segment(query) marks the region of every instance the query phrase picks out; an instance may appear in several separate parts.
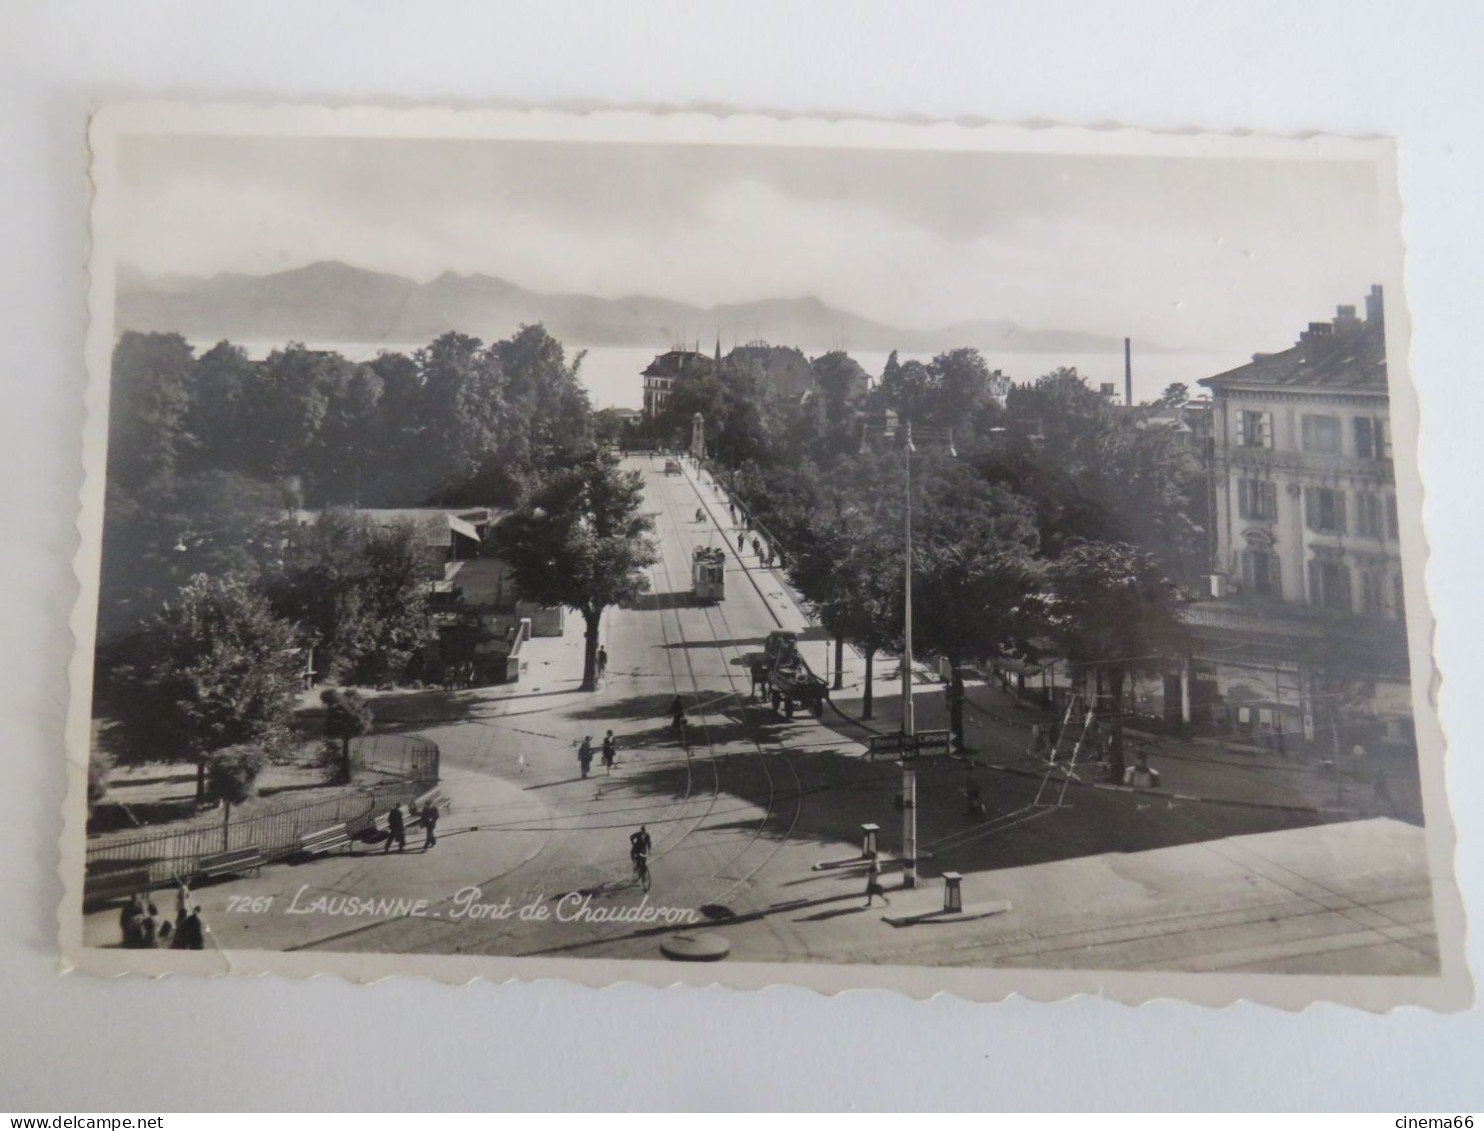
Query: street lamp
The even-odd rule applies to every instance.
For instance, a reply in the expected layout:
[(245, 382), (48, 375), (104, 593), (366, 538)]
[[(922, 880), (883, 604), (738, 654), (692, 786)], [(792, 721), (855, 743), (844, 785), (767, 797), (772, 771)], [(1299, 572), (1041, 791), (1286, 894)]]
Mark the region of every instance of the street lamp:
[[(917, 879), (917, 858), (915, 713), (912, 682), (913, 647), (912, 624), (912, 573), (913, 569), (911, 459), (915, 451), (911, 419), (906, 422), (904, 456), (905, 484), (904, 648), (901, 663), (902, 697), (902, 736), (903, 888), (915, 888)], [(922, 434), (925, 440), (945, 440), (950, 455), (957, 456), (950, 429), (923, 429)]]

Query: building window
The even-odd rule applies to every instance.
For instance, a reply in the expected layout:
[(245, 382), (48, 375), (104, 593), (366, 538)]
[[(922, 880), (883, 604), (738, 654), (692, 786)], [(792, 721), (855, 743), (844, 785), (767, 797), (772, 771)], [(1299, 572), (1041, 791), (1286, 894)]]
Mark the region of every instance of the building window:
[(1319, 533), (1347, 533), (1345, 493), (1334, 488), (1305, 488), (1305, 505), (1307, 526), (1310, 530)]
[(1342, 454), (1342, 446), (1340, 418), (1329, 415), (1303, 414), (1301, 423), (1303, 451), (1325, 454)]
[(1387, 537), (1393, 541), (1399, 540), (1399, 530), (1397, 504), (1396, 495), (1387, 495), (1386, 500), (1386, 525)]
[(1276, 484), (1272, 481), (1241, 479), (1239, 483), (1239, 512), (1242, 519), (1271, 522), (1277, 521), (1277, 499)]
[(1357, 532), (1360, 536), (1379, 540), (1383, 538), (1382, 496), (1363, 492), (1356, 495), (1357, 519)]
[(1244, 410), (1237, 414), (1237, 446), (1252, 448), (1273, 448), (1272, 426), (1272, 414), (1268, 412)]
[(1248, 592), (1256, 595), (1281, 597), (1279, 558), (1269, 550), (1259, 547), (1254, 547), (1242, 552), (1240, 556), (1241, 579)]
[(1366, 417), (1358, 417), (1353, 419), (1356, 458), (1364, 460), (1378, 460), (1391, 458), (1390, 442), (1387, 436), (1387, 425), (1384, 419)]
[(1385, 601), (1383, 595), (1385, 591), (1385, 576), (1382, 571), (1374, 569), (1365, 569), (1360, 572), (1360, 610), (1363, 615), (1374, 617), (1382, 617), (1385, 611)]
[(1341, 562), (1328, 559), (1312, 559), (1309, 564), (1310, 604), (1321, 607), (1346, 612), (1352, 611), (1350, 570)]

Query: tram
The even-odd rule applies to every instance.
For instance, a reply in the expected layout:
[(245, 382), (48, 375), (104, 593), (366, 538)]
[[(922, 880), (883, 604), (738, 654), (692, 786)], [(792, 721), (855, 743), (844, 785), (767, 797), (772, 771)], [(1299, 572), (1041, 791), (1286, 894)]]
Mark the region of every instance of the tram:
[(715, 603), (723, 601), (725, 597), (725, 551), (720, 548), (697, 547), (694, 551), (692, 565), (692, 593), (698, 603)]

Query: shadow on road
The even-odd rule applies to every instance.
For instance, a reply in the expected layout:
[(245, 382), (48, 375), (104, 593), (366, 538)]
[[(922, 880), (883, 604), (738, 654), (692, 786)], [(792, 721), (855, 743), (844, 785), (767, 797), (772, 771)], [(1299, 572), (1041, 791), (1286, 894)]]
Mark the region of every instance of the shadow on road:
[[(766, 641), (761, 637), (748, 638), (684, 641), (669, 643), (658, 646), (663, 649), (668, 650), (712, 648), (716, 649), (739, 648), (761, 649)], [(741, 666), (741, 659), (733, 661), (734, 665)]]
[(696, 605), (696, 599), (690, 591), (679, 591), (647, 594), (643, 595), (623, 608), (639, 612), (667, 610), (690, 607)]

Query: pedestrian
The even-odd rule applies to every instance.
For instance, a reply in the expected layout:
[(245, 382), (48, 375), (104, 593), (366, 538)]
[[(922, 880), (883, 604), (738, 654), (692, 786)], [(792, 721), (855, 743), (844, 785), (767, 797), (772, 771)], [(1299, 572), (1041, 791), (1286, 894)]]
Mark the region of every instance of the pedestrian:
[(425, 831), (425, 842), (422, 848), (424, 852), (436, 844), (436, 828), (440, 815), (437, 805), (431, 801), (422, 808), (419, 818), (419, 822)]
[(387, 838), (384, 845), (383, 854), (388, 853), (394, 841), (397, 845), (399, 853), (405, 851), (406, 841), (406, 835), (403, 814), (399, 804), (394, 804), (388, 814), (388, 829)]
[(593, 749), (591, 743), (591, 736), (586, 736), (579, 747), (578, 754), (582, 778), (588, 777), (591, 763), (593, 759)]
[(737, 548), (739, 553), (744, 552), (746, 537), (744, 532), (739, 531), (737, 538)]
[(172, 949), (203, 950), (205, 929), (201, 917), (201, 907), (197, 904), (178, 929), (172, 945)]
[(597, 655), (597, 673), (600, 680), (605, 676), (608, 659), (608, 655), (605, 646), (600, 646)]
[(140, 933), (139, 946), (144, 949), (155, 949), (158, 944), (160, 927), (157, 906), (151, 903), (147, 905), (147, 913), (140, 922)]
[(135, 949), (141, 945), (141, 927), (144, 914), (144, 904), (140, 895), (136, 894), (130, 897), (121, 910), (120, 917), (121, 944), (124, 948)]
[(772, 546), (765, 547), (765, 567), (770, 568), (772, 567), (774, 559), (774, 552)]
[(731, 519), (734, 524), (735, 524), (737, 517), (736, 508), (734, 503), (729, 501), (728, 506)]
[(1375, 802), (1378, 807), (1382, 807), (1394, 817), (1397, 813), (1397, 805), (1390, 791), (1386, 771), (1384, 767), (1377, 769), (1373, 782)]
[(870, 855), (868, 868), (866, 889), (865, 893), (867, 901), (865, 905), (869, 909), (873, 904), (873, 900), (876, 896), (880, 896), (885, 904), (890, 905), (890, 900), (886, 895), (880, 879), (881, 875), (878, 854), (874, 852)]
[(755, 535), (752, 539), (752, 545), (754, 553), (761, 563), (763, 555), (760, 541)]
[(607, 773), (611, 774), (614, 765), (616, 761), (616, 742), (612, 730), (608, 730), (604, 738), (602, 746), (602, 761)]

